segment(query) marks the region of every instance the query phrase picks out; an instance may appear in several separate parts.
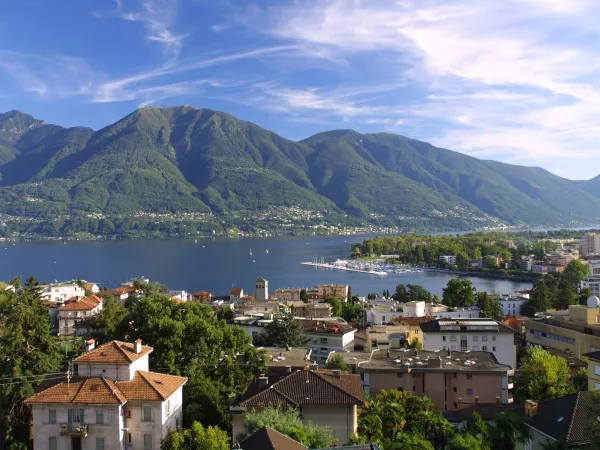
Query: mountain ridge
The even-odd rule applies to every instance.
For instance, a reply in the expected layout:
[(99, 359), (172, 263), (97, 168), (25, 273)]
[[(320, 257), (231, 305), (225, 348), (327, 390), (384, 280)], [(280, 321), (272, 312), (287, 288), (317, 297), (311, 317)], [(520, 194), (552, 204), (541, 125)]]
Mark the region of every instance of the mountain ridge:
[(139, 212), (176, 214), (183, 213), (206, 213), (229, 215), (241, 212), (257, 215), (272, 207), (294, 207), (318, 213), (323, 217), (412, 228), (465, 228), (506, 225), (559, 225), (592, 223), (598, 220), (600, 204), (600, 177), (585, 181), (572, 181), (537, 167), (527, 167), (480, 159), (393, 133), (360, 133), (354, 130), (329, 130), (296, 142), (224, 112), (185, 106), (164, 108), (147, 107), (136, 110), (114, 123), (95, 131), (86, 127), (66, 128), (49, 124), (16, 110), (0, 114), (0, 213), (49, 220), (67, 214), (130, 215)]

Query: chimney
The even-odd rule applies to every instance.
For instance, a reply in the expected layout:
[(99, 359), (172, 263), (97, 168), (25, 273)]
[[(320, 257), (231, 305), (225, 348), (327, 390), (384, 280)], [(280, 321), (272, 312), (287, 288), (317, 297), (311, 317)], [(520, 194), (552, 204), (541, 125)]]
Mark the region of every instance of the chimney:
[(258, 386), (260, 387), (264, 387), (268, 385), (268, 377), (263, 374), (264, 375), (259, 376), (258, 379)]
[(441, 368), (442, 364), (441, 363), (441, 358), (439, 357), (430, 357), (427, 361), (427, 367), (430, 368)]
[(90, 339), (86, 341), (85, 342), (85, 350), (88, 352), (94, 349), (95, 347), (95, 341), (94, 339)]
[(336, 370), (332, 370), (332, 375), (336, 378), (341, 378), (341, 370), (335, 369)]
[(134, 352), (137, 354), (141, 353), (142, 349), (142, 341), (141, 339), (137, 339), (134, 343)]
[(569, 356), (568, 359), (568, 363), (569, 365), (573, 365), (574, 363), (574, 358), (573, 356)]
[(479, 403), (479, 396), (475, 396), (474, 399), (474, 403), (477, 404)]
[(290, 374), (292, 371), (292, 367), (290, 366), (286, 366), (285, 369), (286, 374)]
[(535, 402), (531, 400), (526, 400), (525, 403), (525, 416), (531, 418), (536, 417), (538, 410), (538, 403)]

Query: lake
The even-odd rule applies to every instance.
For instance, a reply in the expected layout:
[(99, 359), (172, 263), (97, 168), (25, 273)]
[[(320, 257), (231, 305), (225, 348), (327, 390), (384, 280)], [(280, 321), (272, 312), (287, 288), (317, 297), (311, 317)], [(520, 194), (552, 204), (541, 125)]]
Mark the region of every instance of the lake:
[[(262, 276), (268, 280), (271, 293), (278, 287), (311, 287), (320, 284), (349, 284), (354, 294), (365, 295), (370, 292), (380, 293), (385, 289), (392, 291), (398, 283), (409, 283), (422, 285), (432, 293), (439, 294), (453, 275), (428, 272), (380, 276), (360, 273), (320, 269), (301, 265), (301, 261), (309, 261), (316, 256), (324, 257), (328, 260), (348, 257), (352, 243), (360, 242), (366, 237), (350, 236), (290, 237), (223, 239), (199, 239), (196, 244), (193, 239), (94, 241), (70, 241), (66, 244), (59, 241), (26, 242), (14, 244), (0, 243), (0, 280), (9, 280), (20, 274), (24, 278), (33, 273), (41, 282), (62, 281), (79, 277), (102, 286), (114, 287), (132, 278), (144, 276), (151, 280), (167, 284), (170, 289), (184, 289), (190, 292), (206, 290), (216, 295), (228, 294), (230, 287), (243, 287), (246, 293), (252, 293), (255, 279)], [(532, 288), (530, 283), (472, 277), (476, 289), (509, 293), (514, 290)]]

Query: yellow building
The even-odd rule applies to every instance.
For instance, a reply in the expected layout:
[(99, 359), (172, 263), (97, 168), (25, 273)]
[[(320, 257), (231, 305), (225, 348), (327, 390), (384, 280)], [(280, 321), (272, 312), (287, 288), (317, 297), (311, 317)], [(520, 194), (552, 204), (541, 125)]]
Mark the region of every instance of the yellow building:
[(600, 351), (596, 351), (592, 352), (589, 352), (582, 355), (588, 362), (587, 372), (588, 370), (588, 390), (600, 390)]
[(422, 345), (423, 343), (423, 338), (420, 325), (423, 323), (431, 321), (437, 319), (432, 316), (425, 316), (423, 317), (408, 317), (398, 318), (395, 322), (399, 325), (404, 325), (407, 327), (406, 336), (406, 342), (411, 345), (415, 339)]

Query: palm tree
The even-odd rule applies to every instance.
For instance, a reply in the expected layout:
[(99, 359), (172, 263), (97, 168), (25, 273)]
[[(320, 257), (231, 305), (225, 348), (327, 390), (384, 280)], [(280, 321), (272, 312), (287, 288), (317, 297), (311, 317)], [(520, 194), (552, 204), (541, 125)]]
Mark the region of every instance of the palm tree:
[(493, 450), (514, 450), (517, 443), (525, 444), (531, 437), (531, 431), (520, 416), (512, 412), (502, 412), (497, 415), (495, 419), (495, 425), (490, 427), (490, 439)]

